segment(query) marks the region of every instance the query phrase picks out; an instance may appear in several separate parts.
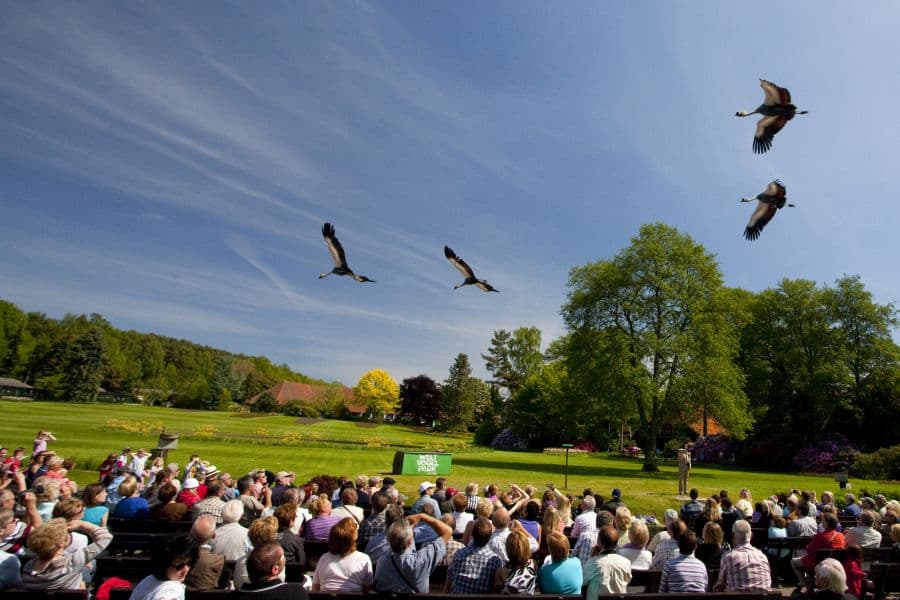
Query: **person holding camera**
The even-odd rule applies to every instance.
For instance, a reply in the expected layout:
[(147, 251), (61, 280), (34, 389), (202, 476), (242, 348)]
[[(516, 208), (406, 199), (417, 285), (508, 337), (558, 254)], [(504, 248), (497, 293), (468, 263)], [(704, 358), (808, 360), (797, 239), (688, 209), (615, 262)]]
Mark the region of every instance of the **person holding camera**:
[[(21, 587), (26, 590), (42, 591), (76, 589), (84, 589), (83, 568), (108, 546), (112, 539), (112, 535), (107, 529), (82, 520), (74, 519), (68, 522), (62, 518), (55, 518), (38, 527), (29, 535), (27, 546), (37, 556), (26, 563), (23, 572)], [(71, 533), (77, 530), (83, 531), (91, 537), (92, 543), (81, 550), (70, 554), (65, 553), (71, 541)]]
[[(11, 515), (6, 521), (0, 520), (3, 526), (0, 536), (0, 551), (21, 556), (25, 553), (27, 539), (33, 529), (43, 523), (43, 519), (37, 509), (37, 500), (35, 494), (29, 491), (19, 493), (20, 506), (16, 507), (16, 495), (9, 489), (0, 490), (0, 511), (10, 511)], [(24, 509), (24, 518), (17, 518), (16, 513)]]

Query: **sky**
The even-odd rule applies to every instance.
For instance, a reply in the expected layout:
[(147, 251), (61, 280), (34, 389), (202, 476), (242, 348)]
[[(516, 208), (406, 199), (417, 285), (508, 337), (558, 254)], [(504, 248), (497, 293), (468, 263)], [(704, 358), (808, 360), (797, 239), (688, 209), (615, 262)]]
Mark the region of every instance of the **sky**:
[[(646, 223), (661, 221), (676, 227), (716, 255), (726, 284), (756, 291), (777, 286), (782, 278), (806, 278), (828, 285), (844, 274), (858, 274), (880, 304), (900, 300), (898, 252), (900, 168), (900, 56), (896, 36), (900, 3), (871, 1), (863, 7), (828, 1), (755, 3), (614, 1), (602, 2), (473, 1), (57, 2), (0, 2), (0, 298), (53, 317), (99, 312), (118, 328), (152, 332), (285, 363), (306, 375), (352, 385), (370, 368), (385, 368), (397, 381), (423, 373), (442, 382), (458, 352), (468, 354), (476, 376), (487, 376), (482, 359), (494, 330), (537, 326), (545, 345), (565, 332), (560, 315), (570, 268), (615, 256)], [(790, 89), (795, 104), (810, 113), (793, 119), (762, 156), (751, 153), (756, 118), (735, 118), (762, 103), (761, 77)], [(780, 177), (796, 207), (780, 211), (755, 243), (741, 236), (753, 207), (738, 200), (756, 194)], [(352, 269), (378, 281), (364, 285), (345, 277), (317, 277), (333, 267), (320, 232), (324, 222), (333, 222)], [(471, 286), (452, 290), (463, 279), (442, 255), (446, 244), (502, 293), (486, 294)]]

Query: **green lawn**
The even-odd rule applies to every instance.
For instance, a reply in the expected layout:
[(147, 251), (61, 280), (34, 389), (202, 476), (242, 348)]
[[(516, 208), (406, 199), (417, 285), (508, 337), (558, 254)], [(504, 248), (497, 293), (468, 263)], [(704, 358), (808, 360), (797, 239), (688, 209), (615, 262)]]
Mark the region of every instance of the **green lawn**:
[[(471, 446), (468, 438), (429, 433), (402, 426), (386, 425), (374, 426), (341, 421), (298, 422), (297, 418), (276, 416), (250, 418), (233, 414), (148, 407), (99, 404), (85, 405), (53, 403), (0, 401), (0, 443), (8, 447), (25, 446), (29, 452), (34, 435), (39, 429), (50, 429), (59, 439), (49, 447), (61, 455), (79, 459), (73, 478), (81, 484), (96, 481), (96, 467), (108, 453), (120, 450), (124, 446), (153, 448), (158, 434), (146, 430), (149, 425), (162, 423), (168, 430), (182, 434), (178, 449), (170, 454), (170, 460), (184, 464), (191, 453), (198, 453), (221, 469), (237, 475), (262, 466), (274, 471), (285, 469), (295, 471), (301, 481), (322, 473), (345, 476), (388, 474), (396, 449), (445, 449), (453, 453), (453, 468), (448, 480), (452, 487), (461, 488), (471, 481), (504, 487), (511, 482), (544, 486), (548, 481), (563, 489), (565, 476), (564, 455), (497, 451)], [(641, 473), (639, 460), (601, 455), (571, 454), (569, 462), (567, 491), (580, 495), (583, 488), (590, 487), (600, 494), (608, 494), (613, 487), (622, 488), (626, 501), (635, 513), (660, 515), (664, 509), (677, 506), (677, 467), (666, 464), (658, 474)], [(828, 477), (785, 474), (712, 467), (694, 467), (690, 482), (705, 495), (727, 488), (734, 496), (741, 487), (748, 487), (756, 498), (794, 488), (837, 491), (837, 484)], [(852, 481), (854, 491), (862, 488), (877, 489), (900, 497), (900, 483)], [(416, 476), (396, 476), (400, 490), (412, 497), (422, 477)], [(144, 433), (131, 433), (122, 426), (148, 431)], [(204, 439), (202, 427), (211, 433), (213, 439)]]

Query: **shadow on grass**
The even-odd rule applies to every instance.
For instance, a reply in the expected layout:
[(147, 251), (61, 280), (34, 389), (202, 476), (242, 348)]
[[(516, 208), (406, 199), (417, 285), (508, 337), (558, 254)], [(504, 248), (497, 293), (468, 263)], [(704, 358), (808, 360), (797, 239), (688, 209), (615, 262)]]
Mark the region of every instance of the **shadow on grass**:
[[(519, 464), (512, 462), (505, 463), (476, 457), (464, 456), (453, 456), (453, 465), (494, 470), (507, 469), (517, 471), (524, 469), (534, 473), (561, 476), (565, 474), (566, 469), (563, 457), (547, 456), (544, 462), (526, 462)], [(640, 470), (640, 462), (628, 461), (628, 467), (580, 465), (569, 464), (568, 473), (573, 476), (598, 477), (604, 477), (624, 479), (668, 479), (672, 477), (672, 473), (664, 472), (648, 473)], [(527, 456), (536, 456), (532, 454)]]

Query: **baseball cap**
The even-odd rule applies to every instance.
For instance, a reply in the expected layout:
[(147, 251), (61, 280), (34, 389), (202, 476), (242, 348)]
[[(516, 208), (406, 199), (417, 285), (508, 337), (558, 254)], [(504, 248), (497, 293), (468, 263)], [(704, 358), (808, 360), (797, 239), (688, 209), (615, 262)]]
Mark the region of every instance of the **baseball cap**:
[(293, 472), (284, 471), (280, 471), (275, 474), (275, 478), (281, 478), (294, 476)]
[(612, 496), (615, 497), (621, 497), (621, 490), (618, 488), (614, 488), (612, 491)]
[(436, 485), (430, 482), (426, 481), (420, 484), (419, 489), (419, 493), (424, 493), (427, 489), (436, 487), (434, 486)]
[(184, 489), (194, 489), (199, 487), (199, 483), (197, 479), (192, 477), (189, 477), (184, 480), (182, 487)]

